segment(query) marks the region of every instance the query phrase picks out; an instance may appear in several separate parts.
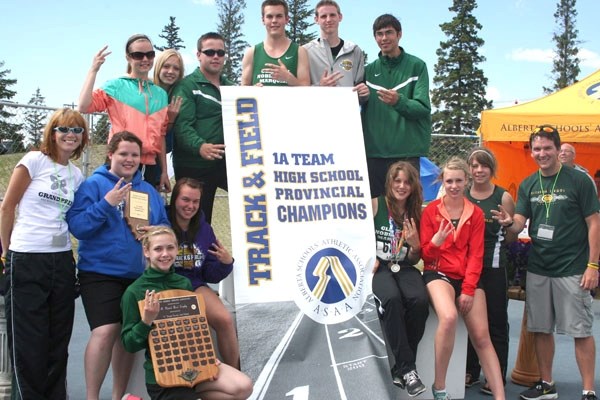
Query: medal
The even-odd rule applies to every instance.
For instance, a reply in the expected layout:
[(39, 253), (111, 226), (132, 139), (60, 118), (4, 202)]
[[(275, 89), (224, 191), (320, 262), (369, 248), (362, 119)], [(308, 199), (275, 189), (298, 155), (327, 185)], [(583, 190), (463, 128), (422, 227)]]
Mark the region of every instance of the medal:
[(396, 263), (392, 264), (390, 268), (393, 273), (396, 273), (400, 271), (400, 265)]

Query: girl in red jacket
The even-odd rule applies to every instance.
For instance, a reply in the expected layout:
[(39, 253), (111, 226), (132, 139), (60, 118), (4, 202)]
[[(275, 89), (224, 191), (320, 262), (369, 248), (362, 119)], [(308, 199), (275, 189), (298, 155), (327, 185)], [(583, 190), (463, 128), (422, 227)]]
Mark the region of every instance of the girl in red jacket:
[(427, 206), (422, 214), (420, 235), (424, 265), (424, 272), (423, 276), (430, 299), (439, 321), (435, 337), (435, 378), (431, 389), (435, 400), (449, 399), (445, 386), (446, 375), (455, 340), (456, 325), (459, 312), (464, 319), (468, 331), (495, 399), (504, 399), (504, 390), (499, 363), (490, 339), (488, 329), (485, 293), (477, 287), (482, 268), (484, 232), (484, 217), (481, 210), (463, 197), (470, 174), (466, 162), (458, 157), (453, 157), (444, 165), (440, 178), (445, 190), (445, 195)]

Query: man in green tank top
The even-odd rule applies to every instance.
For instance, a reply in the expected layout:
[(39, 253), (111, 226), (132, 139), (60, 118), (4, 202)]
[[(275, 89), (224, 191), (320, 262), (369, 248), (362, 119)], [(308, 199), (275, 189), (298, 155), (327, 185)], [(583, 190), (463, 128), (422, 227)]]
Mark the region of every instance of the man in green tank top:
[(244, 56), (242, 63), (242, 85), (273, 86), (310, 86), (309, 63), (307, 50), (292, 41), (286, 36), (285, 27), (289, 21), (288, 6), (284, 0), (266, 0), (261, 4), (262, 20), (267, 32), (267, 37), (264, 41), (250, 48)]

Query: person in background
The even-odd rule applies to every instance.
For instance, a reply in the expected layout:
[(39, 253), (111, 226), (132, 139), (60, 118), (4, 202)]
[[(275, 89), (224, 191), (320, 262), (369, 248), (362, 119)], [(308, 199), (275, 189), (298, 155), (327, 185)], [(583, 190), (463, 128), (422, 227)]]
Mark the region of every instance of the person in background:
[(73, 326), (76, 294), (76, 272), (65, 215), (73, 203), (75, 193), (84, 179), (82, 173), (71, 161), (79, 158), (89, 141), (88, 127), (82, 115), (76, 111), (65, 108), (54, 112), (45, 126), (40, 151), (30, 151), (18, 162), (13, 171), (0, 210), (0, 238), (2, 246), (2, 263), (5, 267), (4, 273), (7, 277), (5, 299), (8, 346), (12, 370), (12, 399), (67, 399), (66, 385), (68, 348)]
[(503, 400), (505, 396), (500, 365), (489, 335), (488, 324), (480, 321), (488, 321), (485, 292), (477, 286), (483, 265), (484, 243), (484, 212), (464, 197), (470, 174), (467, 162), (457, 157), (452, 157), (442, 167), (440, 178), (445, 189), (445, 195), (441, 198), (429, 203), (422, 214), (420, 235), (424, 265), (423, 277), (431, 302), (439, 321), (435, 336), (435, 375), (432, 391), (435, 400), (445, 400), (450, 398), (446, 390), (446, 375), (455, 340), (456, 327), (459, 314), (463, 317), (472, 344), (478, 356), (485, 375), (495, 399)]
[(180, 114), (176, 121), (175, 128), (175, 143), (173, 151), (173, 161), (176, 180), (186, 177), (194, 178), (203, 183), (203, 193), (201, 207), (208, 224), (212, 219), (212, 211), (216, 192), (218, 188), (227, 190), (227, 178), (220, 87), (235, 84), (222, 74), (225, 63), (226, 53), (224, 39), (219, 33), (209, 32), (199, 38), (197, 44), (197, 55), (200, 66), (196, 70), (179, 82), (172, 94), (183, 99)]
[[(143, 275), (127, 288), (122, 298), (121, 305), (123, 312), (123, 328), (121, 332), (121, 338), (126, 350), (131, 353), (146, 349), (146, 359), (144, 365), (146, 373), (146, 386), (152, 400), (166, 400), (170, 399), (185, 400), (196, 400), (200, 398), (204, 400), (218, 399), (245, 400), (251, 395), (253, 388), (252, 382), (248, 376), (224, 363), (218, 363), (218, 375), (207, 381), (202, 382), (192, 388), (186, 387), (162, 387), (157, 384), (148, 346), (148, 336), (160, 309), (159, 299), (163, 290), (174, 289), (192, 290), (192, 286), (189, 279), (175, 273), (174, 263), (178, 255), (178, 242), (172, 229), (165, 227), (151, 227), (144, 236), (142, 244), (144, 255), (147, 261), (147, 267)], [(139, 300), (144, 300), (144, 309), (141, 315), (137, 304)]]
[(168, 116), (168, 121), (167, 132), (165, 137), (166, 149), (167, 154), (173, 150), (174, 124), (180, 110), (182, 99), (180, 96), (172, 96), (172, 90), (177, 82), (184, 78), (184, 63), (181, 55), (176, 49), (168, 49), (160, 53), (156, 60), (156, 64), (154, 70), (154, 83), (166, 91), (169, 97)]
[(562, 164), (572, 168), (585, 174), (595, 183), (594, 178), (592, 178), (587, 169), (580, 165), (575, 163), (576, 152), (574, 147), (568, 143), (563, 143), (560, 150), (559, 155), (559, 160)]
[(107, 82), (99, 89), (93, 90), (97, 73), (111, 52), (107, 51), (108, 46), (103, 47), (95, 56), (80, 93), (78, 109), (82, 113), (102, 112), (107, 111), (111, 124), (111, 130), (109, 134), (109, 142), (115, 132), (129, 131), (135, 134), (142, 142), (141, 166), (144, 179), (161, 190), (170, 191), (170, 184), (167, 172), (165, 136), (168, 122), (168, 97), (166, 92), (161, 88), (153, 83), (149, 76), (149, 72), (153, 66), (155, 55), (152, 44), (148, 36), (141, 34), (135, 34), (128, 39), (125, 48), (125, 55), (127, 62), (127, 75)]
[(311, 86), (346, 86), (353, 87), (358, 94), (362, 103), (368, 99), (369, 89), (364, 83), (364, 72), (365, 56), (359, 46), (349, 41), (345, 41), (339, 37), (339, 25), (343, 17), (338, 3), (332, 0), (320, 0), (315, 7), (315, 22), (320, 28), (320, 37), (313, 40), (303, 46), (307, 51), (310, 65), (310, 72)]
[[(152, 185), (143, 180), (139, 169), (142, 147), (140, 139), (131, 132), (124, 131), (113, 135), (108, 145), (107, 164), (101, 166), (84, 182), (76, 193), (73, 205), (66, 214), (71, 233), (79, 240), (77, 267), (83, 305), (91, 331), (84, 358), (87, 400), (98, 400), (100, 390), (109, 366), (112, 365), (113, 379), (112, 399), (120, 399), (125, 393), (133, 361), (133, 355), (126, 352), (119, 338), (122, 319), (120, 304), (121, 297), (125, 290), (145, 270), (141, 244), (136, 238), (126, 218), (126, 203), (130, 190), (147, 194), (149, 225), (169, 225), (162, 198)], [(144, 231), (146, 227), (138, 227), (136, 231)]]
[(397, 18), (389, 14), (385, 14), (378, 17), (373, 24), (373, 35), (381, 51), (376, 60), (365, 66), (365, 81), (370, 90), (369, 101), (362, 105), (361, 113), (371, 193), (372, 198), (379, 196), (384, 190), (386, 172), (391, 164), (399, 160), (408, 161), (420, 172), (420, 158), (428, 155), (431, 136), (431, 108), (429, 96), (429, 80), (426, 64), (420, 59), (406, 52), (399, 44), (402, 34), (402, 27)]
[(220, 353), (225, 363), (240, 370), (240, 355), (239, 346), (233, 319), (231, 315), (219, 298), (206, 283), (218, 283), (229, 275), (233, 268), (233, 259), (229, 252), (216, 237), (212, 228), (206, 221), (200, 207), (202, 192), (202, 184), (193, 178), (182, 178), (176, 182), (172, 193), (169, 214), (170, 221), (179, 243), (179, 251), (174, 264), (177, 273), (190, 279), (193, 290), (202, 295), (206, 303), (206, 311), (209, 324), (216, 332), (218, 347)]
[(310, 86), (309, 60), (305, 49), (289, 39), (286, 35), (285, 28), (289, 21), (288, 6), (286, 0), (264, 0), (261, 6), (262, 20), (267, 32), (265, 41), (249, 48), (242, 59), (242, 85), (247, 86), (253, 85), (264, 86)]
[[(506, 381), (509, 344), (508, 305), (508, 289), (506, 244), (516, 240), (516, 235), (512, 233), (507, 234), (502, 226), (492, 218), (492, 210), (496, 210), (500, 203), (511, 216), (514, 212), (514, 201), (511, 195), (503, 188), (492, 183), (491, 179), (495, 177), (497, 166), (496, 158), (489, 149), (481, 147), (472, 149), (467, 159), (472, 178), (472, 183), (465, 193), (466, 198), (484, 212), (485, 223), (483, 265), (478, 285), (485, 293), (490, 338), (499, 361), (504, 385)], [(469, 339), (468, 345), (465, 384), (468, 388), (479, 382), (481, 368), (477, 354)], [(487, 394), (492, 395), (490, 387), (487, 383), (481, 387), (481, 391)]]
[[(500, 224), (515, 235), (522, 230), (529, 218), (528, 229), (532, 244), (528, 259), (526, 285), (527, 330), (534, 334), (534, 345), (541, 379), (519, 395), (523, 400), (545, 399), (557, 399), (558, 395), (552, 372), (555, 346), (554, 331), (574, 337), (575, 356), (582, 380), (582, 400), (596, 400), (595, 385), (597, 378), (595, 371), (596, 348), (592, 329), (594, 318), (591, 290), (598, 286), (600, 245), (600, 204), (589, 179), (579, 172), (563, 166), (559, 160), (561, 145), (559, 132), (552, 125), (540, 125), (531, 133), (529, 141), (532, 157), (540, 169), (523, 181), (519, 186), (516, 209), (514, 216), (502, 207), (493, 214)], [(575, 398), (573, 393), (566, 398)]]
[(418, 173), (409, 163), (401, 161), (391, 165), (386, 178), (386, 194), (372, 200), (375, 228), (377, 261), (375, 265), (372, 285), (379, 318), (381, 319), (386, 338), (394, 355), (395, 363), (391, 370), (393, 383), (408, 392), (409, 396), (417, 396), (426, 390), (416, 370), (416, 356), (418, 345), (423, 335), (429, 311), (429, 301), (420, 271), (414, 266), (420, 259), (420, 249), (419, 228), (423, 196)]

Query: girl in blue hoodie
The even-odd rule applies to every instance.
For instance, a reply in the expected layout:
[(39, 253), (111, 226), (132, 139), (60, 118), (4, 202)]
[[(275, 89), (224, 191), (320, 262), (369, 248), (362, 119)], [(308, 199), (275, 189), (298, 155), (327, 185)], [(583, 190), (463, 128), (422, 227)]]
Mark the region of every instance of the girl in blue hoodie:
[(121, 318), (120, 300), (126, 288), (144, 272), (145, 264), (141, 243), (135, 238), (124, 216), (125, 200), (131, 190), (147, 193), (149, 198), (149, 225), (169, 225), (162, 198), (152, 185), (142, 179), (139, 168), (142, 145), (140, 139), (132, 133), (125, 131), (113, 135), (108, 146), (107, 164), (100, 167), (81, 186), (75, 195), (74, 204), (66, 215), (70, 231), (79, 241), (78, 277), (80, 282), (82, 299), (91, 332), (85, 353), (85, 370), (87, 399), (98, 399), (101, 386), (109, 366), (112, 361), (113, 379), (113, 398), (121, 398), (125, 392), (134, 356), (126, 352), (119, 338), (121, 327)]

